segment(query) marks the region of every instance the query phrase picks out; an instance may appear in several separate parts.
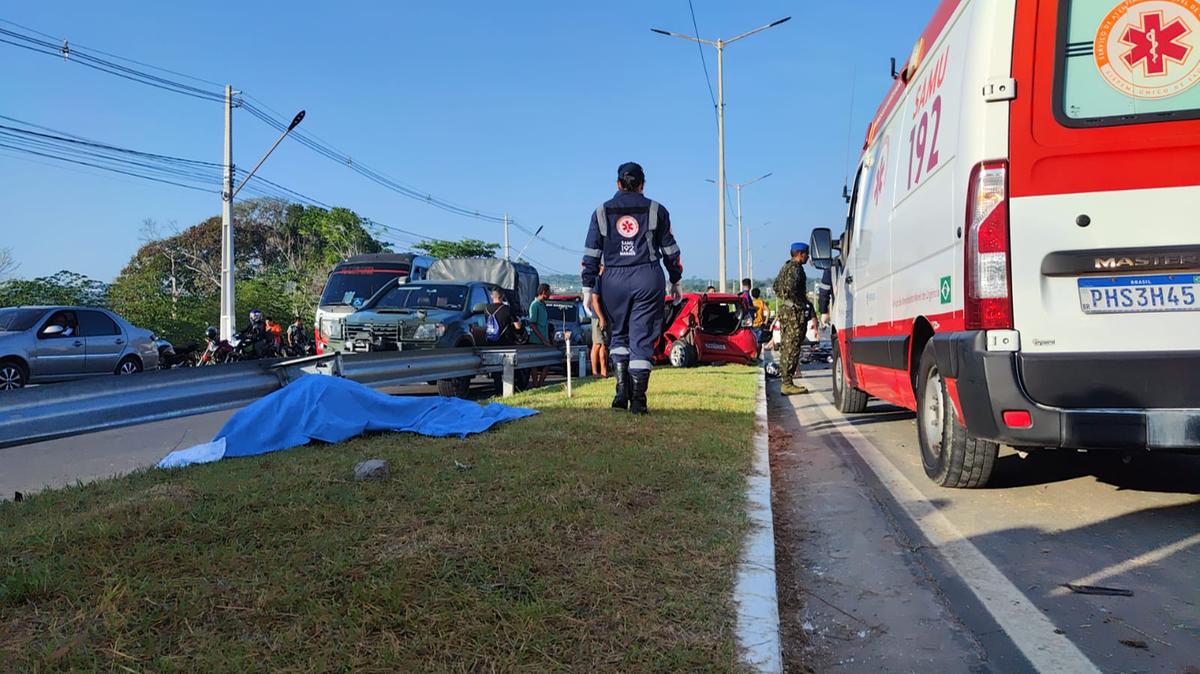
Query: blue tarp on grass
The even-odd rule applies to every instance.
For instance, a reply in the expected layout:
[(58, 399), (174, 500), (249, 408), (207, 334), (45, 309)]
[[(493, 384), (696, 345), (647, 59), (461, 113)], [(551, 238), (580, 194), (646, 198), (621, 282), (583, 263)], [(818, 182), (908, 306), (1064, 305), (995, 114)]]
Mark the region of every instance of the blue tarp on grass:
[(487, 430), (496, 424), (531, 416), (537, 411), (494, 403), (483, 406), (463, 399), (439, 397), (398, 397), (385, 394), (353, 381), (337, 377), (313, 375), (303, 377), (235, 413), (210, 443), (171, 453), (158, 463), (159, 468), (172, 468), (213, 461), (226, 457), (258, 455), (304, 445), (313, 440), (336, 443), (373, 431), (411, 432), (434, 437), (462, 437)]

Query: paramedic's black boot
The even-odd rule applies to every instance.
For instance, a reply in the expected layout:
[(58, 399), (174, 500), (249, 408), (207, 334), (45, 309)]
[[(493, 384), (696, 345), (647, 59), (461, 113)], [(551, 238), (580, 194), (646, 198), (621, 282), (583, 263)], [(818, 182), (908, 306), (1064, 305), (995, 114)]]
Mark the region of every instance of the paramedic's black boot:
[(630, 373), (627, 361), (614, 361), (615, 396), (611, 405), (613, 409), (627, 409), (629, 405), (631, 388), (630, 379)]
[(631, 373), (632, 389), (630, 409), (631, 413), (639, 415), (644, 415), (648, 414), (647, 400), (647, 393), (651, 370), (645, 369), (639, 369)]

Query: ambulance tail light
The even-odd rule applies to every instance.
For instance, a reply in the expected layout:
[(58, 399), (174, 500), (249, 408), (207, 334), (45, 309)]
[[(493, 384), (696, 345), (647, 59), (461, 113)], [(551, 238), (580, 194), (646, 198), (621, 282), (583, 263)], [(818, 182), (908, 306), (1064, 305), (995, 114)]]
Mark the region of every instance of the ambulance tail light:
[(1007, 187), (1007, 161), (984, 161), (974, 167), (969, 183), (966, 226), (965, 273), (965, 320), (967, 329), (1011, 329), (1013, 324), (1011, 294), (1009, 225)]

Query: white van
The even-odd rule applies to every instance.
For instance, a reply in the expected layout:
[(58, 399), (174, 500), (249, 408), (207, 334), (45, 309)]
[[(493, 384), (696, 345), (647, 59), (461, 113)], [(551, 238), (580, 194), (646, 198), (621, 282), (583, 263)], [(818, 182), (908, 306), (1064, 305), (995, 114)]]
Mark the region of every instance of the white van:
[(926, 472), (939, 485), (976, 488), (987, 483), (1000, 443), (1023, 449), (1050, 447), (1127, 450), (1200, 450), (1200, 154), (1200, 3), (1193, 0), (944, 0), (869, 127), (844, 234), (834, 243), (827, 228), (813, 231), (813, 260), (821, 268), (833, 264), (834, 394), (841, 412), (862, 412), (870, 396), (917, 411), (919, 443)]

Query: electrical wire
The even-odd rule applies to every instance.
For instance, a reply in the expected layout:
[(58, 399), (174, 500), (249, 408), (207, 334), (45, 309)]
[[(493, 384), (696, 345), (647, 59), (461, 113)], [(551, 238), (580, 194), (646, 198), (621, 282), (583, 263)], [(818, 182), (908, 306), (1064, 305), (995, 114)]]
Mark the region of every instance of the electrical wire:
[[(717, 107), (717, 102), (713, 90), (711, 82), (711, 77), (707, 68), (706, 59), (704, 53), (704, 48), (702, 43), (696, 42), (705, 77), (705, 81), (715, 112)], [(701, 37), (698, 28), (692, 0), (688, 0), (688, 4), (694, 29), (695, 34), (697, 38)]]
[[(224, 91), (199, 87), (127, 66), (89, 53), (104, 54), (112, 58), (217, 87), (222, 86), (214, 82), (157, 66), (78, 45), (72, 46), (66, 41), (8, 20), (0, 20), (34, 35), (26, 34), (0, 27), (0, 42), (43, 54), (62, 58), (117, 77), (176, 93), (204, 100), (224, 102)], [(495, 224), (504, 222), (504, 216), (460, 205), (398, 181), (375, 169), (354, 161), (352, 157), (305, 130), (294, 130), (290, 135), (302, 144), (330, 159), (342, 164), (378, 184), (409, 198), (457, 215)], [(246, 101), (244, 96), (239, 102), (248, 113), (281, 132), (287, 125), (259, 107)], [(538, 242), (565, 252), (581, 254), (581, 250), (565, 246), (535, 234), (533, 229), (510, 219), (510, 224), (532, 236)], [(46, 41), (45, 37), (58, 42)]]

